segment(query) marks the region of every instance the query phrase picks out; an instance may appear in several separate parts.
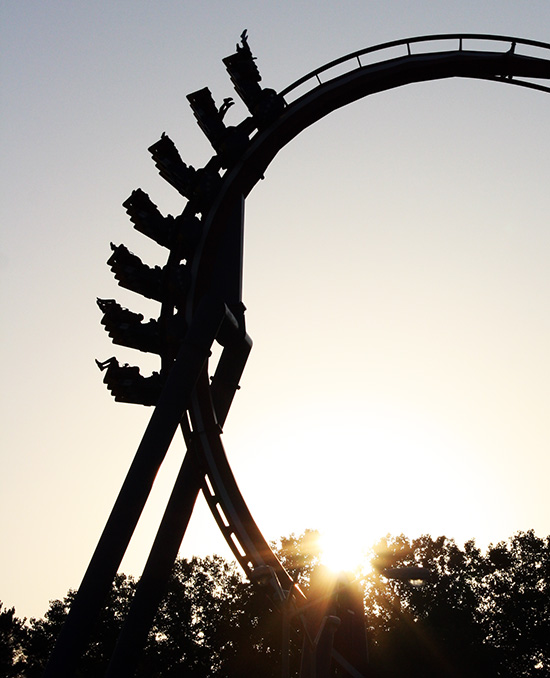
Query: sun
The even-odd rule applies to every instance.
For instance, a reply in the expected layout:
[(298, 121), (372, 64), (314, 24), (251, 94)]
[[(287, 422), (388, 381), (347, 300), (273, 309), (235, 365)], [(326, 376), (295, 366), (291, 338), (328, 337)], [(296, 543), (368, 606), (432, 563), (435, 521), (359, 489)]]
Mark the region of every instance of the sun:
[(320, 532), (319, 543), (321, 552), (320, 562), (334, 573), (343, 572), (355, 573), (360, 569), (364, 570), (369, 569), (369, 560), (365, 541), (355, 532), (345, 526), (340, 525), (326, 528)]

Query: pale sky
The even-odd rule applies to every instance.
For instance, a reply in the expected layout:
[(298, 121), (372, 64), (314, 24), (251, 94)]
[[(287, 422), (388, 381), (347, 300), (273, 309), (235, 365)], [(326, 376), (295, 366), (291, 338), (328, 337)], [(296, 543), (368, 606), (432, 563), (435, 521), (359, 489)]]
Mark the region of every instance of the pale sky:
[[(486, 81), (456, 80), (413, 85), (370, 97), (336, 112), (306, 131), (281, 152), (247, 201), (244, 286), (248, 330), (255, 344), (224, 431), (224, 444), (241, 490), (261, 530), (269, 540), (310, 527), (345, 534), (353, 527), (365, 548), (387, 533), (445, 535), (486, 545), (532, 527), (541, 537), (550, 533), (550, 356), (550, 239), (548, 199), (550, 95)], [(217, 101), (235, 95), (221, 60), (232, 52), (245, 27), (265, 86), (280, 90), (312, 69), (352, 51), (394, 39), (437, 33), (466, 32), (502, 34), (550, 42), (550, 5), (547, 0), (516, 1), (254, 2), (38, 2), (1, 0), (0, 5), (2, 120), (0, 286), (4, 396), (1, 412), (0, 537), (0, 600), (20, 616), (43, 616), (49, 601), (78, 587), (152, 411), (147, 408), (113, 403), (93, 360), (114, 355), (147, 371), (158, 368), (154, 358), (113, 346), (101, 325), (95, 297), (110, 298), (154, 318), (159, 307), (117, 287), (106, 265), (110, 241), (124, 244), (150, 264), (164, 264), (166, 253), (133, 229), (120, 203), (141, 186), (164, 213), (179, 214), (185, 203), (158, 175), (146, 149), (167, 131), (187, 163), (200, 168), (213, 154), (184, 96), (207, 85)], [(184, 452), (183, 443), (176, 438), (121, 569), (139, 576)], [(180, 554), (229, 553), (201, 498)], [(239, 100), (227, 116), (233, 125), (247, 115)]]

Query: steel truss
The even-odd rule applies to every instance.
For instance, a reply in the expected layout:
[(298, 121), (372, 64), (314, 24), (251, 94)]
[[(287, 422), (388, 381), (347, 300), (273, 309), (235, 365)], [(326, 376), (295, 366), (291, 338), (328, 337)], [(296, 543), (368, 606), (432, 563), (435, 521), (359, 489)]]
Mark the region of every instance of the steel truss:
[[(145, 378), (136, 367), (120, 366), (114, 358), (98, 364), (105, 372), (105, 382), (117, 401), (154, 405), (152, 416), (92, 558), (44, 674), (45, 678), (73, 676), (94, 622), (107, 595), (176, 430), (181, 429), (187, 451), (106, 675), (110, 678), (132, 676), (186, 530), (197, 496), (201, 490), (221, 531), (239, 564), (251, 581), (264, 584), (273, 603), (281, 609), (284, 619), (300, 618), (306, 640), (302, 660), (301, 678), (331, 677), (335, 665), (354, 678), (366, 676), (366, 642), (360, 639), (347, 653), (336, 643), (338, 619), (328, 616), (316, 627), (307, 615), (311, 605), (272, 552), (241, 495), (219, 437), (253, 343), (246, 333), (242, 297), (242, 252), (245, 200), (276, 154), (300, 132), (334, 110), (366, 96), (411, 83), (455, 77), (491, 80), (550, 92), (550, 44), (508, 36), (452, 34), (417, 37), (386, 43), (351, 53), (308, 74), (278, 93), (260, 86), (261, 79), (244, 32), (235, 54), (223, 59), (232, 81), (250, 114), (237, 126), (227, 127), (222, 119), (233, 101), (227, 98), (219, 108), (206, 88), (187, 96), (198, 122), (214, 148), (215, 156), (200, 170), (187, 166), (166, 134), (149, 149), (161, 175), (188, 200), (179, 217), (163, 216), (143, 191), (136, 190), (124, 204), (135, 228), (169, 250), (166, 267), (150, 269), (123, 246), (114, 246), (109, 263), (120, 285), (162, 303), (159, 319), (143, 323), (143, 317), (119, 306), (114, 300), (98, 300), (106, 329), (115, 343), (161, 355), (161, 371)], [(212, 377), (208, 358), (215, 340), (224, 347)], [(283, 677), (289, 669), (283, 653)]]

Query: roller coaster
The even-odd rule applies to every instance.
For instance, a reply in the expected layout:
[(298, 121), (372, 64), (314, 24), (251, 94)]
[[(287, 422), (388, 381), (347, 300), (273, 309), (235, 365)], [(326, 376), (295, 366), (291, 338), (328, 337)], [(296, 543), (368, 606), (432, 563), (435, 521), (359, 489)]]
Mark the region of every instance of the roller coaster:
[[(253, 343), (245, 328), (245, 309), (242, 299), (242, 271), (245, 200), (278, 152), (302, 131), (331, 112), (366, 96), (412, 83), (451, 78), (474, 78), (550, 92), (550, 44), (515, 37), (474, 34), (429, 35), (389, 42), (348, 54), (304, 76), (280, 92), (260, 86), (261, 78), (244, 31), (234, 54), (222, 59), (236, 91), (249, 113), (237, 126), (225, 126), (224, 117), (233, 100), (228, 98), (218, 107), (207, 87), (187, 96), (194, 115), (216, 153), (201, 170), (188, 166), (166, 134), (149, 149), (161, 176), (187, 200), (181, 216), (164, 216), (146, 194), (138, 188), (123, 204), (135, 228), (169, 251), (165, 267), (149, 267), (123, 245), (113, 245), (109, 265), (120, 286), (161, 303), (160, 318), (143, 323), (143, 316), (122, 307), (114, 299), (98, 300), (103, 323), (114, 343), (161, 356), (161, 370), (145, 378), (136, 366), (120, 365), (115, 357), (98, 363), (107, 386), (117, 401), (153, 406), (152, 415), (46, 668), (45, 678), (74, 676), (93, 624), (115, 576), (176, 430), (181, 429), (187, 451), (106, 674), (107, 678), (132, 676), (189, 522), (197, 496), (202, 491), (217, 524), (247, 578), (266, 590), (274, 606), (288, 610), (301, 623), (304, 639), (301, 678), (322, 678), (338, 674), (360, 678), (368, 675), (364, 621), (358, 609), (352, 625), (353, 647), (337, 635), (338, 620), (328, 616), (314, 624), (308, 614), (311, 603), (279, 562), (257, 526), (235, 481), (220, 436)], [(211, 349), (215, 341), (223, 347), (216, 365), (211, 367)], [(283, 650), (282, 676), (288, 675), (288, 664)]]

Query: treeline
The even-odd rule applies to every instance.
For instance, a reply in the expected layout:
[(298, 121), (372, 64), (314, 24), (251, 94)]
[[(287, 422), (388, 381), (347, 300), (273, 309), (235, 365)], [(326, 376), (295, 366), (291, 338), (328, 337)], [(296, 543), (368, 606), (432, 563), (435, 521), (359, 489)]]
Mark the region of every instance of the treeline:
[[(377, 678), (410, 677), (434, 678), (467, 676), (473, 678), (550, 676), (550, 536), (542, 540), (531, 531), (521, 533), (482, 552), (472, 540), (460, 548), (451, 538), (423, 536), (412, 541), (403, 536), (383, 539), (373, 550), (372, 564), (354, 574), (363, 589), (370, 657), (368, 674)], [(243, 580), (235, 565), (216, 556), (177, 561), (163, 602), (159, 610), (142, 655), (138, 677), (280, 678), (281, 672), (281, 620), (279, 612), (270, 610), (262, 593)], [(52, 601), (43, 619), (18, 619), (13, 609), (0, 608), (0, 676), (39, 678), (74, 597), (72, 590), (63, 600)], [(136, 580), (121, 574), (116, 579), (79, 670), (79, 678), (96, 678), (103, 675), (136, 586)], [(283, 538), (276, 546), (279, 558), (307, 592), (311, 575), (320, 567), (316, 533), (310, 530), (302, 535)], [(384, 568), (421, 565), (431, 570), (430, 582), (422, 587), (386, 578), (380, 574)], [(301, 641), (299, 628), (294, 628), (291, 639), (291, 675), (298, 676)]]

